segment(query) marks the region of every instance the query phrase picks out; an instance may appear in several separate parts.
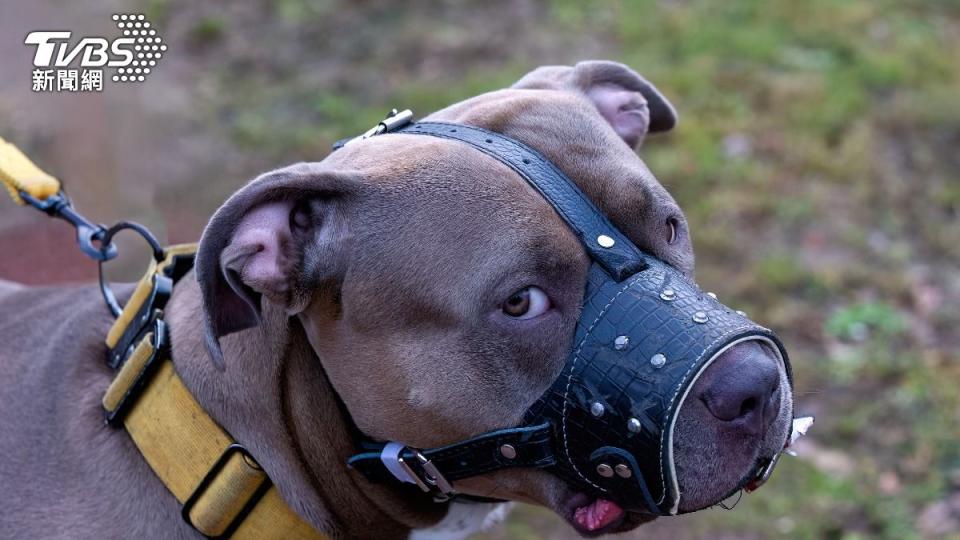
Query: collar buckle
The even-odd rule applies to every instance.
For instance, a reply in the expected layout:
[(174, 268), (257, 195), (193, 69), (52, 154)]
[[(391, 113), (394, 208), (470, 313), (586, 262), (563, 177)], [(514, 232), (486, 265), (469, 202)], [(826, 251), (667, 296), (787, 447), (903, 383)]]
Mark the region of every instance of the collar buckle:
[(159, 365), (169, 353), (169, 339), (167, 326), (161, 318), (154, 318), (135, 343), (120, 351), (118, 358), (119, 371), (101, 400), (106, 424), (116, 427), (121, 426), (124, 417), (142, 393)]

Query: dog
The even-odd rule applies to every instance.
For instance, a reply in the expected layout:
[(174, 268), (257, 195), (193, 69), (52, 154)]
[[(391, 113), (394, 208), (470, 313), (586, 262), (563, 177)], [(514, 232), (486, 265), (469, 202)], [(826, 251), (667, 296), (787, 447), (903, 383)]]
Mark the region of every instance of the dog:
[[(357, 433), (424, 449), (521, 423), (524, 411), (548, 388), (563, 366), (580, 310), (589, 261), (582, 245), (550, 205), (505, 165), (454, 141), (394, 133), (347, 145), (320, 162), (297, 164), (261, 175), (230, 197), (211, 219), (202, 236), (194, 272), (178, 283), (165, 310), (175, 370), (204, 411), (254, 455), (290, 508), (314, 529), (334, 538), (429, 538), (470, 532), (457, 515), (481, 524), (493, 507), (440, 504), (367, 479), (346, 465)], [(125, 431), (104, 426), (100, 400), (115, 374), (104, 364), (104, 336), (113, 321), (95, 286), (29, 287), (0, 283), (0, 472), (6, 497), (0, 513), (0, 531), (20, 538), (198, 538), (198, 533), (180, 517), (180, 506), (155, 475)], [(425, 118), (482, 127), (527, 143), (556, 164), (637, 246), (689, 276), (695, 268), (690, 232), (683, 212), (635, 152), (648, 134), (671, 130), (678, 120), (672, 104), (649, 82), (625, 65), (606, 60), (535, 69), (509, 88), (469, 98)], [(772, 458), (782, 450), (793, 412), (788, 374), (764, 345), (744, 343), (725, 351), (697, 381), (676, 425), (675, 453), (683, 513), (712, 506), (745, 484), (759, 458)], [(456, 481), (457, 493), (547, 506), (584, 535), (628, 531), (656, 517), (631, 511), (601, 530), (585, 530), (575, 515), (588, 501), (562, 480), (542, 470), (514, 468)]]

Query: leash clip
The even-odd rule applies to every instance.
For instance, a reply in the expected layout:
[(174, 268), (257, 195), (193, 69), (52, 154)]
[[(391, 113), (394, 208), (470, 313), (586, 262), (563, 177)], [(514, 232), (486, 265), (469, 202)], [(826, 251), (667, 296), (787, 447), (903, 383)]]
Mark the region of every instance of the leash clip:
[(65, 193), (61, 191), (42, 200), (34, 197), (25, 191), (19, 191), (20, 198), (35, 208), (42, 211), (52, 217), (61, 218), (75, 227), (77, 232), (77, 241), (82, 252), (94, 260), (100, 262), (111, 260), (117, 256), (117, 247), (109, 241), (103, 242), (107, 229), (103, 225), (95, 224), (78, 213), (72, 206), (71, 202)]

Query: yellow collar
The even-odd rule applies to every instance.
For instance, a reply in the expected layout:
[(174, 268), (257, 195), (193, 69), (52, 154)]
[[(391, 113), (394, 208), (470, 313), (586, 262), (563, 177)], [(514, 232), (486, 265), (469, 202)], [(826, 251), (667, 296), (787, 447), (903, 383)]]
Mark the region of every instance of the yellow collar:
[[(194, 243), (166, 247), (164, 261), (153, 262), (109, 332), (105, 343), (109, 348), (108, 365), (119, 370), (102, 400), (108, 424), (123, 425), (147, 462), (162, 482), (183, 506), (182, 515), (188, 523), (203, 535), (217, 538), (319, 540), (327, 537), (317, 532), (288, 507), (255, 459), (209, 416), (196, 401), (177, 374), (169, 355), (168, 337), (162, 311), (176, 281), (191, 268), (197, 247)], [(61, 191), (57, 179), (42, 171), (14, 146), (0, 138), (0, 181), (17, 204), (26, 204), (21, 193), (42, 201)]]
[(170, 358), (162, 310), (174, 282), (191, 266), (196, 244), (167, 247), (165, 261), (153, 263), (108, 334), (106, 344), (111, 349), (110, 362), (120, 366), (102, 401), (108, 423), (124, 426), (146, 461), (171, 493), (183, 506), (183, 518), (203, 535), (216, 538), (317, 540), (327, 538), (301, 519), (285, 502), (255, 459), (210, 417), (195, 400), (178, 375)]

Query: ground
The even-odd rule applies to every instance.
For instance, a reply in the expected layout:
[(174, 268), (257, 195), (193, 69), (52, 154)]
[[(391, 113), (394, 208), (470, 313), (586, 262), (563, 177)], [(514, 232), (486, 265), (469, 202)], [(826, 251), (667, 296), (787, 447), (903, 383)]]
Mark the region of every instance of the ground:
[[(637, 538), (960, 538), (960, 152), (960, 8), (952, 1), (764, 1), (476, 2), (396, 3), (292, 0), (198, 4), (184, 0), (39, 2), (0, 5), (0, 135), (19, 144), (46, 168), (64, 178), (79, 208), (105, 222), (135, 216), (171, 242), (196, 240), (207, 217), (229, 193), (259, 172), (294, 161), (322, 159), (335, 139), (363, 131), (393, 106), (424, 113), (484, 91), (504, 87), (534, 66), (608, 57), (631, 65), (657, 84), (679, 109), (682, 118), (676, 132), (651, 139), (640, 154), (685, 210), (692, 229), (700, 285), (780, 332), (793, 354), (799, 412), (817, 414), (817, 423), (796, 459), (786, 458), (769, 484), (728, 511), (718, 509), (657, 522), (632, 534)], [(68, 28), (85, 35), (111, 34), (110, 13), (144, 11), (170, 44), (169, 53), (143, 85), (108, 85), (102, 95), (35, 95), (30, 90), (31, 53), (22, 41), (29, 30)], [(0, 276), (35, 283), (94, 278), (96, 268), (75, 253), (67, 228), (2, 201)], [(521, 507), (491, 538), (566, 538), (573, 534), (557, 518), (533, 507)], [(142, 258), (131, 241), (114, 273), (132, 279)]]

